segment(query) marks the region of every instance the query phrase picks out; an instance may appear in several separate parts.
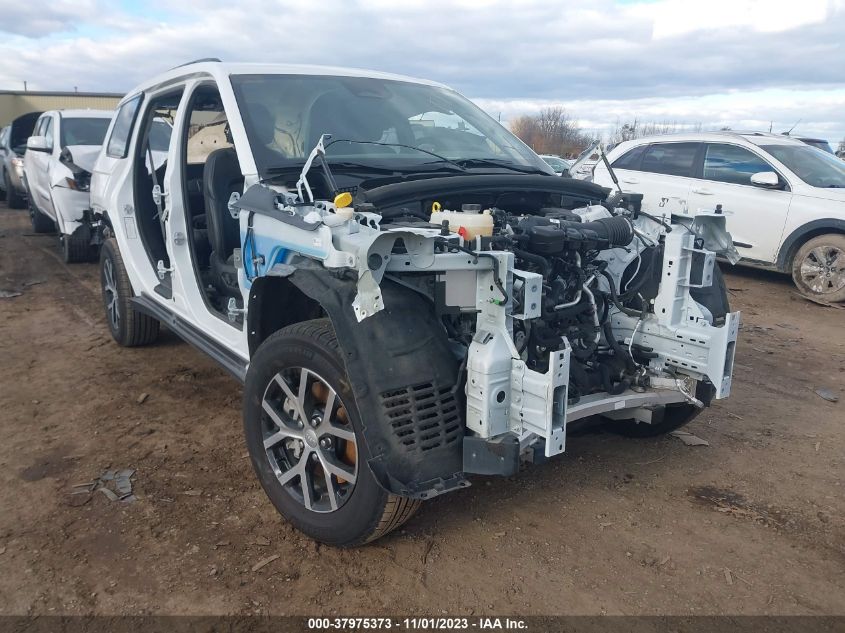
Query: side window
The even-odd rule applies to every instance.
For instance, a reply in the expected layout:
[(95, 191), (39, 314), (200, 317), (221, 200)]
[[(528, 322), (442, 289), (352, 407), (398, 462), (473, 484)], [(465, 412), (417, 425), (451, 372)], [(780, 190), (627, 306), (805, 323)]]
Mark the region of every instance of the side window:
[(122, 105), (115, 116), (115, 120), (107, 146), (107, 155), (114, 158), (123, 158), (127, 156), (129, 141), (133, 125), (141, 100), (141, 95), (139, 95)]
[(704, 162), (703, 179), (736, 184), (751, 185), (750, 178), (753, 174), (760, 172), (774, 171), (772, 167), (764, 160), (749, 150), (738, 146), (723, 144), (708, 144)]
[(700, 143), (657, 143), (649, 146), (642, 159), (641, 171), (677, 176), (691, 177), (696, 154)]
[(53, 122), (53, 117), (47, 117), (45, 126), (43, 134), (46, 139), (46, 143), (48, 148), (52, 149), (54, 145)]
[(620, 169), (624, 169), (635, 170), (639, 169), (642, 157), (648, 145), (640, 145), (642, 146), (634, 147), (618, 158), (612, 163), (612, 167)]

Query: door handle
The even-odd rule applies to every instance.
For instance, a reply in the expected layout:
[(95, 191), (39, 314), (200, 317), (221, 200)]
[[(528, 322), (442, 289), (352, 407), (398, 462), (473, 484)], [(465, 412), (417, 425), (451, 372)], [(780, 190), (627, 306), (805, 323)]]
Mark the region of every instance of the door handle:
[(715, 193), (711, 190), (703, 187), (696, 187), (691, 190), (692, 192), (701, 195), (712, 195)]
[(635, 178), (632, 178), (628, 177), (626, 178), (622, 178), (621, 181), (630, 184), (638, 184), (639, 180)]

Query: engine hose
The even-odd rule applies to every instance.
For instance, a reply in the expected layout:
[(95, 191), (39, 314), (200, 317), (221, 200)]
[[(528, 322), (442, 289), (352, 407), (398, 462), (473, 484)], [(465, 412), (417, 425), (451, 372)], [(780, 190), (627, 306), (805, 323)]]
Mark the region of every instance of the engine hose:
[(620, 311), (629, 316), (640, 318), (644, 317), (646, 308), (644, 303), (642, 311), (638, 311), (625, 307), (621, 302), (618, 296), (614, 281), (611, 275), (605, 270), (601, 270), (600, 272), (608, 282), (612, 301), (615, 307)]
[(513, 252), (515, 257), (535, 264), (541, 269), (543, 277), (546, 278), (550, 277), (552, 269), (550, 262), (544, 257), (519, 249), (515, 249)]
[(609, 320), (605, 320), (602, 327), (606, 340), (615, 353), (620, 359), (624, 359), (627, 368), (632, 371), (636, 370), (636, 363), (628, 350), (622, 347), (616, 339)]
[(614, 385), (611, 380), (609, 368), (604, 364), (599, 365), (599, 370), (602, 380), (603, 386), (606, 392), (611, 395), (619, 395), (625, 391), (630, 385), (630, 380), (626, 378)]
[(634, 231), (633, 226), (627, 218), (620, 216), (615, 216), (608, 218), (602, 218), (588, 222), (578, 222), (563, 220), (559, 221), (559, 227), (574, 239), (588, 240), (597, 237), (607, 242), (608, 247), (623, 247), (628, 245), (634, 240)]

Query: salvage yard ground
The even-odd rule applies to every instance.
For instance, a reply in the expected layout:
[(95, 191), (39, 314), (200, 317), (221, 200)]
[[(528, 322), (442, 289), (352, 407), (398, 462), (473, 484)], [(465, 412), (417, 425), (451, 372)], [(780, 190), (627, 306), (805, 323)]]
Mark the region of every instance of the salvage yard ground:
[[(27, 214), (0, 207), (0, 289), (22, 294), (0, 300), (0, 614), (485, 614), (845, 614), (845, 310), (813, 304), (796, 297), (787, 277), (739, 269), (727, 273), (733, 307), (743, 311), (732, 398), (718, 403), (685, 428), (710, 446), (689, 446), (678, 439), (630, 440), (597, 431), (569, 438), (566, 454), (509, 479), (475, 477), (471, 488), (430, 501), (404, 529), (357, 551), (316, 545), (284, 522), (265, 498), (250, 468), (240, 428), (240, 386), (206, 357), (167, 332), (150, 348), (120, 349), (111, 339), (104, 321), (96, 264), (63, 266), (53, 236), (32, 235)], [(129, 469), (135, 501), (127, 503), (105, 494), (72, 494), (75, 485)]]

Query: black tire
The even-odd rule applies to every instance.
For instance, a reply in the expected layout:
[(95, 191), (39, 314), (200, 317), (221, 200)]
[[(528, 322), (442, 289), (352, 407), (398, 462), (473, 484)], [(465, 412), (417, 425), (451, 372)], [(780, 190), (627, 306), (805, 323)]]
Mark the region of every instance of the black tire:
[(155, 341), (160, 329), (159, 321), (134, 309), (130, 301), (134, 295), (116, 240), (110, 237), (103, 244), (100, 255), (100, 277), (107, 323), (114, 340), (122, 346), (131, 347), (147, 345)]
[[(52, 219), (40, 212), (30, 197), (28, 201), (29, 215), (34, 233), (51, 233), (55, 231), (55, 224)], [(16, 208), (12, 202), (14, 193), (14, 189), (9, 189), (9, 207)]]
[(64, 263), (77, 263), (94, 261), (96, 251), (88, 239), (73, 235), (61, 235), (60, 238)]
[(826, 234), (809, 239), (798, 250), (792, 260), (791, 271), (793, 281), (801, 294), (812, 299), (827, 302), (845, 302), (845, 234)]
[[(275, 333), (262, 343), (252, 358), (246, 378), (243, 406), (244, 432), (252, 464), (263, 489), (277, 510), (298, 529), (313, 539), (334, 546), (350, 547), (370, 542), (399, 527), (412, 516), (419, 506), (420, 501), (388, 493), (377, 482), (366, 463), (366, 447), (363, 440), (359, 413), (347, 379), (342, 355), (329, 319), (320, 319), (294, 324)], [(274, 471), (268, 455), (273, 449), (265, 449), (265, 436), (270, 419), (263, 409), (265, 396), (277, 375), (303, 367), (335, 391), (353, 429), (357, 446), (357, 476), (353, 487), (338, 509), (320, 512), (308, 509), (301, 499), (294, 496), (297, 487), (304, 483), (297, 475), (287, 487), (281, 484)], [(308, 464), (304, 450), (295, 462)]]
[(9, 185), (5, 170), (3, 172), (0, 176), (0, 184), (3, 186), (0, 189), (0, 201), (6, 200), (7, 196), (7, 192), (9, 188)]
[[(7, 203), (10, 208), (17, 209), (21, 209), (25, 207), (27, 201), (25, 197), (20, 193), (7, 181), (8, 188), (7, 191)], [(52, 231), (52, 220), (50, 224)]]
[(616, 420), (610, 421), (604, 426), (610, 431), (618, 435), (633, 438), (649, 438), (661, 436), (672, 432), (686, 425), (701, 413), (702, 409), (691, 404), (669, 405), (655, 414), (662, 415), (661, 421), (650, 423), (638, 422), (634, 420)]

